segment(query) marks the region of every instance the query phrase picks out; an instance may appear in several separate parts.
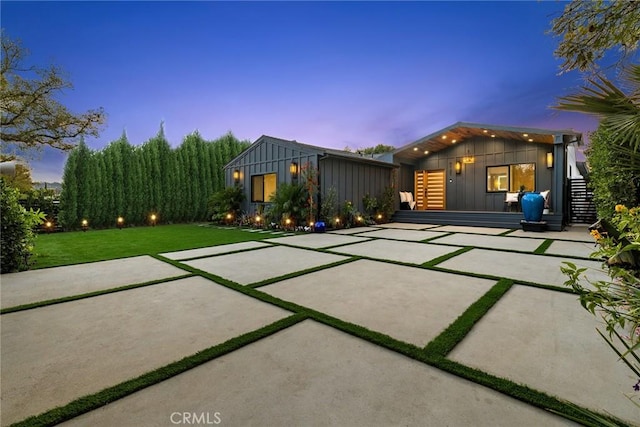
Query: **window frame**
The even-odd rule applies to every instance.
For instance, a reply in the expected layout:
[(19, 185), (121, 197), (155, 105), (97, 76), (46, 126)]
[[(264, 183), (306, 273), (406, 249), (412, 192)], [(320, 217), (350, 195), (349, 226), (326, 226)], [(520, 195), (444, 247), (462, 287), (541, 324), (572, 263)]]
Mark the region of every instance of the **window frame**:
[[(536, 174), (537, 172), (537, 164), (534, 162), (527, 162), (525, 163), (515, 163), (496, 165), (486, 166), (486, 174), (485, 189), (487, 193), (499, 193), (518, 192), (520, 191), (519, 187), (517, 188), (511, 188), (512, 174), (512, 169), (514, 166), (525, 165), (533, 165), (533, 188), (526, 191), (535, 191), (536, 184), (537, 178)], [(489, 190), (489, 170), (493, 168), (502, 168), (507, 167), (507, 173), (506, 177), (507, 181), (507, 190)]]
[[(251, 176), (251, 190), (250, 188), (251, 202), (254, 203), (269, 203), (269, 197), (272, 193), (268, 194), (270, 195), (265, 194), (265, 177), (273, 175), (275, 184), (273, 193), (277, 187), (278, 180), (277, 179), (277, 172), (267, 172), (269, 173), (257, 174)], [(254, 191), (255, 183), (255, 179), (261, 179), (262, 193), (262, 200), (259, 200), (254, 197), (255, 195)]]

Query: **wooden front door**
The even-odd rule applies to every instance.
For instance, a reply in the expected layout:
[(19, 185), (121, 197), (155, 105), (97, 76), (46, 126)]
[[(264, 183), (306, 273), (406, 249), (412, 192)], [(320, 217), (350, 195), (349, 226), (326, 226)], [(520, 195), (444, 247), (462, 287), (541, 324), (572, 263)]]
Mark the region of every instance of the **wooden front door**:
[(415, 198), (417, 210), (444, 210), (446, 205), (445, 202), (445, 170), (435, 170), (431, 171), (415, 171)]

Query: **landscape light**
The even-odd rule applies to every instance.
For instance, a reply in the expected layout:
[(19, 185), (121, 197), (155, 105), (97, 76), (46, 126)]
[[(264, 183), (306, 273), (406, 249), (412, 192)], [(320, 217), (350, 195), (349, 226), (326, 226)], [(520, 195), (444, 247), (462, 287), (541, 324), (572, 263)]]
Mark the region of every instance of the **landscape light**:
[(84, 231), (87, 231), (88, 227), (88, 220), (84, 219), (83, 219), (81, 223), (82, 227), (83, 232)]
[(156, 225), (157, 216), (154, 212), (154, 214), (151, 214), (150, 217), (151, 225), (154, 226)]
[(121, 216), (120, 215), (117, 219), (117, 227), (121, 230), (124, 224), (124, 218)]

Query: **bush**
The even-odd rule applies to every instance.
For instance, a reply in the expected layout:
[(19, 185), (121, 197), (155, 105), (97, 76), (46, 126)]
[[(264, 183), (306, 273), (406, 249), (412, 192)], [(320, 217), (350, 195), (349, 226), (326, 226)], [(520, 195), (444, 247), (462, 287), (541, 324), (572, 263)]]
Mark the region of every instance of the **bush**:
[(640, 406), (640, 362), (640, 208), (628, 208), (620, 204), (615, 206), (612, 221), (600, 220), (600, 227), (592, 229), (591, 233), (601, 248), (590, 256), (603, 260), (603, 267), (609, 276), (610, 280), (588, 281), (589, 286), (584, 286), (579, 278), (588, 270), (584, 268), (578, 268), (575, 264), (566, 262), (562, 270), (569, 278), (564, 284), (571, 287), (579, 296), (582, 306), (593, 314), (601, 318), (606, 326), (606, 334), (598, 330), (599, 334), (607, 341), (620, 360), (634, 373), (635, 383), (629, 386), (637, 393), (624, 393), (627, 397)]
[(320, 220), (325, 222), (327, 224), (334, 224), (336, 218), (338, 214), (338, 201), (337, 203), (338, 196), (337, 191), (335, 187), (331, 186), (323, 196), (321, 200), (320, 215)]
[(241, 214), (241, 204), (245, 201), (246, 197), (244, 192), (242, 186), (236, 185), (237, 186), (227, 187), (218, 191), (211, 196), (208, 202), (208, 210), (210, 219), (215, 222), (223, 222), (229, 213), (235, 218), (238, 218)]
[(275, 193), (271, 196), (270, 200), (271, 204), (266, 214), (269, 220), (274, 223), (283, 225), (288, 218), (293, 222), (292, 226), (302, 225), (309, 216), (309, 195), (305, 186), (301, 184), (285, 183), (281, 183), (277, 188)]
[(33, 247), (35, 236), (33, 228), (42, 223), (44, 219), (44, 214), (39, 211), (27, 210), (18, 203), (19, 195), (19, 190), (11, 187), (7, 185), (4, 179), (0, 178), (0, 188), (1, 232), (0, 236), (1, 256), (1, 273), (6, 273), (24, 270), (29, 268), (29, 261), (33, 251)]
[(589, 182), (594, 194), (594, 202), (599, 218), (609, 219), (613, 217), (615, 205), (637, 206), (640, 202), (637, 193), (638, 189), (635, 174), (632, 169), (628, 168), (629, 158), (623, 151), (611, 148), (620, 143), (611, 132), (600, 126), (596, 131), (590, 134), (590, 146), (585, 152), (590, 167)]

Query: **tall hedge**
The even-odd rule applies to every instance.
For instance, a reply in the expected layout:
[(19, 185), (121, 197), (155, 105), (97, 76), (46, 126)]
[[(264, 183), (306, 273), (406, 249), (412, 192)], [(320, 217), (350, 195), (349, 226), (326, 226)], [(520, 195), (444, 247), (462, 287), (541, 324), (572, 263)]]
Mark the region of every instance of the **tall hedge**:
[(91, 227), (99, 228), (116, 226), (116, 217), (123, 215), (126, 225), (140, 225), (148, 223), (151, 214), (156, 214), (160, 223), (171, 223), (207, 220), (207, 201), (214, 192), (225, 187), (223, 166), (249, 146), (249, 141), (240, 141), (230, 133), (212, 141), (204, 140), (198, 132), (187, 135), (180, 146), (174, 149), (167, 143), (162, 126), (157, 135), (138, 146), (131, 146), (125, 134), (99, 151), (91, 151), (82, 141), (70, 154), (64, 167), (60, 219), (65, 229), (78, 229), (85, 218)]
[(637, 175), (633, 170), (628, 167), (629, 158), (625, 151), (614, 149), (619, 142), (614, 134), (601, 125), (597, 130), (591, 133), (589, 146), (585, 153), (590, 168), (589, 181), (594, 194), (594, 202), (599, 218), (612, 218), (616, 204), (622, 204), (630, 207), (639, 205)]

